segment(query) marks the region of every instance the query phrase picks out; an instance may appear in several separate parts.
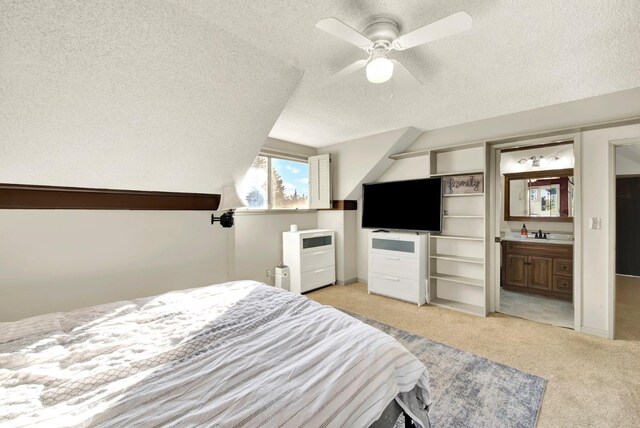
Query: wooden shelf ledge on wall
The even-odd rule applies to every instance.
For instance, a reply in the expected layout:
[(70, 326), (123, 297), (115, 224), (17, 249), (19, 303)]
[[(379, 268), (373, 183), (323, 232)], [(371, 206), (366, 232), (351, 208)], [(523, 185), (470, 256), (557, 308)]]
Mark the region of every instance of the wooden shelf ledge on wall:
[(0, 183), (0, 209), (72, 209), (87, 210), (91, 209), (100, 210), (193, 210), (214, 211), (218, 208), (220, 201), (220, 194), (214, 194), (124, 190), (29, 185)]
[(331, 210), (351, 211), (356, 210), (357, 210), (357, 201), (355, 200), (333, 200), (332, 202), (332, 206)]

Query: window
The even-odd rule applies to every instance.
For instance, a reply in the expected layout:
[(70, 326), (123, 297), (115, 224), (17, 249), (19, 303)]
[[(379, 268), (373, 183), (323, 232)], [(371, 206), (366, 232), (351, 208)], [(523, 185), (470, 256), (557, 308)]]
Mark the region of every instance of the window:
[(239, 192), (248, 209), (309, 209), (308, 197), (309, 193), (309, 167), (307, 162), (292, 160), (269, 156), (260, 155), (255, 160), (239, 187)]

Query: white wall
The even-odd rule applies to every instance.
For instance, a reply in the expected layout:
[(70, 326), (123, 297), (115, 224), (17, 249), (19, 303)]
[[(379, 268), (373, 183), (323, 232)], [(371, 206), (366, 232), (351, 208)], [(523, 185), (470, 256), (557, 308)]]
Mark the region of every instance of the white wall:
[[(237, 279), (251, 279), (273, 284), (266, 276), (266, 269), (272, 269), (282, 261), (282, 232), (288, 230), (291, 224), (297, 224), (300, 230), (317, 228), (317, 212), (236, 214), (232, 230), (209, 224), (211, 212), (152, 211), (49, 210), (0, 210), (0, 313), (0, 322), (55, 311), (64, 311), (97, 304), (158, 294), (171, 290), (195, 287)], [(351, 267), (355, 272), (355, 262), (350, 262)]]
[(282, 232), (289, 230), (291, 224), (298, 224), (298, 230), (311, 229), (317, 228), (317, 213), (314, 211), (301, 213), (284, 213), (280, 212), (266, 213), (236, 213), (234, 229), (235, 237), (235, 279), (252, 279), (273, 284), (272, 279), (269, 283), (265, 274), (268, 269), (273, 272), (274, 267), (280, 264), (282, 260)]
[(352, 238), (343, 240), (344, 252), (344, 276), (342, 280), (345, 284), (348, 284), (357, 281), (358, 276), (357, 271), (357, 263), (358, 243), (357, 234), (359, 230), (358, 223), (358, 212), (351, 210), (349, 211), (343, 211), (344, 221), (343, 220), (344, 235)]
[(317, 148), (290, 142), (268, 137), (263, 145), (263, 149), (273, 150), (287, 154), (296, 154), (306, 156), (313, 156), (318, 154)]
[[(584, 191), (582, 195), (583, 224), (581, 225), (582, 231), (582, 263), (583, 267), (582, 278), (583, 311), (582, 318), (583, 329), (587, 332), (608, 336), (611, 330), (609, 308), (611, 304), (609, 292), (611, 285), (609, 279), (609, 270), (616, 266), (610, 266), (609, 251), (609, 225), (616, 219), (610, 218), (609, 195), (609, 177), (611, 173), (609, 166), (609, 142), (613, 140), (628, 138), (640, 137), (640, 125), (633, 125), (583, 132), (582, 137), (581, 165), (582, 171), (582, 187)], [(597, 230), (589, 229), (589, 220), (593, 216), (601, 219), (601, 229)]]
[(210, 212), (152, 211), (49, 210), (0, 210), (0, 322), (55, 311), (64, 311), (96, 304), (158, 294), (171, 290), (202, 286), (227, 280), (227, 243), (228, 231), (217, 225), (210, 225)]
[(362, 229), (362, 198), (357, 200), (356, 223), (357, 232), (356, 237), (357, 245), (356, 243), (357, 253), (356, 261), (357, 265), (357, 276), (358, 282), (368, 282), (368, 244), (370, 229)]
[(355, 282), (357, 278), (356, 255), (358, 250), (357, 241), (356, 215), (357, 211), (351, 210), (318, 210), (318, 228), (323, 229), (335, 230), (336, 275), (336, 282), (343, 285)]
[(429, 178), (430, 162), (430, 157), (427, 155), (401, 159), (396, 160), (376, 181), (383, 182), (424, 178)]
[(616, 175), (640, 175), (640, 145), (635, 144), (635, 145), (619, 147), (616, 148)]
[(382, 173), (390, 167), (393, 162), (388, 156), (405, 150), (421, 134), (415, 128), (404, 128), (324, 147), (318, 149), (318, 153), (330, 153), (332, 164), (332, 199), (336, 200), (357, 199), (361, 196), (361, 184), (376, 180)]

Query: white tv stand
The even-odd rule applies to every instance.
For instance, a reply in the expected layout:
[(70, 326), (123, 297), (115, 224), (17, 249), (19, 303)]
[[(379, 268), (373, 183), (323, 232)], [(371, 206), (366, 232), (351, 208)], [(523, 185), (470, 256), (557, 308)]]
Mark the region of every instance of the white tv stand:
[(427, 254), (426, 235), (403, 233), (374, 231), (370, 233), (369, 238), (368, 264), (369, 268), (368, 292), (386, 296), (422, 305), (426, 302), (426, 266)]

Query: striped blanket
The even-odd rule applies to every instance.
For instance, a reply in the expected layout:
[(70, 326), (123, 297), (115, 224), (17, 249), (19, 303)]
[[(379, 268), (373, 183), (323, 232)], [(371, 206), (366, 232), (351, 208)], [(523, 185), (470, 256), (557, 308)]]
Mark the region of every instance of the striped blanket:
[(252, 281), (240, 281), (165, 294), (159, 296), (86, 308), (66, 313), (49, 314), (11, 323), (0, 323), (0, 426), (19, 427), (105, 426), (122, 427), (145, 426), (210, 426), (231, 427), (252, 426), (365, 427), (377, 420), (389, 403), (395, 401), (416, 420), (428, 427), (426, 407), (430, 402), (427, 371), (423, 364), (391, 337), (343, 313), (300, 296)]

